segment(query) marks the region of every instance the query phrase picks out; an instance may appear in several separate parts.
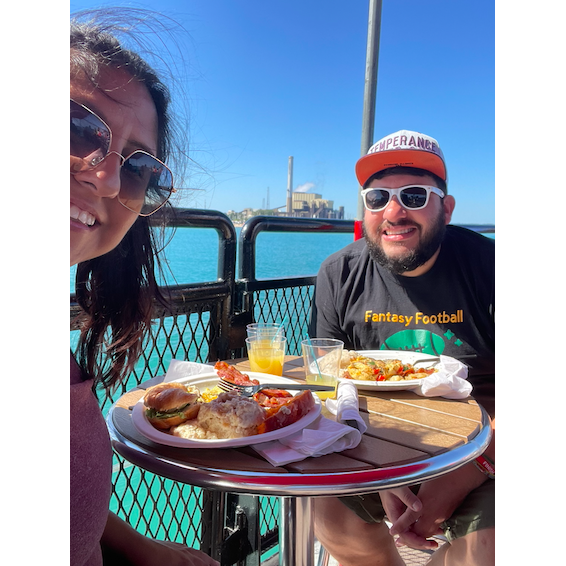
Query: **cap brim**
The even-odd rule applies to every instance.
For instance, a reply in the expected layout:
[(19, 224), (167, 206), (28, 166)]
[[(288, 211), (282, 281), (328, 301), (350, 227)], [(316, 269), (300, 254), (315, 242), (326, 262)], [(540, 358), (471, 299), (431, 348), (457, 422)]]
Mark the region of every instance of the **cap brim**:
[(398, 166), (412, 167), (426, 170), (432, 172), (446, 182), (446, 169), (443, 160), (438, 156), (432, 153), (426, 151), (410, 150), (395, 150), (378, 152), (367, 155), (359, 159), (355, 167), (356, 176), (360, 185), (364, 186), (368, 179), (375, 174), (382, 170)]

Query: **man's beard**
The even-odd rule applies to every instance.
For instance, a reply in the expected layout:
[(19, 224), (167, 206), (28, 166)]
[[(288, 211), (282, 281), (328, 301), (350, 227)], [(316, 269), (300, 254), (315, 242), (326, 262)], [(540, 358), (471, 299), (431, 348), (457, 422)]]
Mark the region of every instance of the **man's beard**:
[[(400, 275), (407, 272), (411, 272), (427, 262), (436, 252), (439, 248), (445, 235), (446, 229), (444, 214), (441, 210), (436, 219), (427, 232), (423, 235), (422, 229), (420, 232), (422, 238), (418, 246), (414, 249), (408, 251), (405, 255), (401, 256), (391, 257), (387, 256), (379, 241), (379, 235), (383, 229), (383, 223), (378, 232), (378, 239), (374, 241), (368, 234), (365, 225), (365, 221), (363, 224), (363, 232), (369, 251), (370, 257), (380, 265), (394, 273)], [(415, 225), (406, 221), (401, 221), (394, 226), (411, 225)]]

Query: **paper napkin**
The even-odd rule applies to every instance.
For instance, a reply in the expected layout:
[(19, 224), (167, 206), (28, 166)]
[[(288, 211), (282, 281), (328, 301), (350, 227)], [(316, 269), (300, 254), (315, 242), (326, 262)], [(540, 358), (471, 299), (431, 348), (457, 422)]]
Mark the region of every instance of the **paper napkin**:
[(432, 374), (423, 380), (418, 388), (412, 390), (417, 394), (428, 397), (435, 396), (441, 396), (450, 399), (460, 399), (468, 397), (471, 394), (472, 388), (471, 382), (467, 381), (468, 373), (468, 369), (466, 365), (459, 361), (453, 358), (445, 356), (440, 356), (440, 362), (436, 366), (438, 371)]
[(183, 378), (212, 372), (214, 371), (214, 366), (195, 362), (177, 360), (173, 359), (170, 364), (163, 381), (168, 382)]
[(359, 430), (324, 417), (320, 416), (312, 423), (302, 430), (280, 439), (251, 446), (275, 467), (302, 460), (308, 457), (316, 457), (356, 447), (360, 443), (363, 432), (368, 428), (359, 415), (357, 391), (353, 384), (345, 384), (348, 386), (352, 386), (353, 390), (340, 384), (338, 388), (338, 400), (326, 399), (326, 406), (332, 413), (333, 411), (329, 406), (330, 401), (334, 402), (339, 409), (343, 420), (356, 420), (359, 424)]
[(335, 415), (338, 422), (343, 423), (348, 420), (353, 420), (357, 422), (357, 425), (362, 434), (367, 430), (367, 426), (359, 413), (359, 404), (357, 387), (353, 383), (345, 381), (340, 381), (338, 386), (337, 399), (326, 399), (326, 407), (331, 413)]

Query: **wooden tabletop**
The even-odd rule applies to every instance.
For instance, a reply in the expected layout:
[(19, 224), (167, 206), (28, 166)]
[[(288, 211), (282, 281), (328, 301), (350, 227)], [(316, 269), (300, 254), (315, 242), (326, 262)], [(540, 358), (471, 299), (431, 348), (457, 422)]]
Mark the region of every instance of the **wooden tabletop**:
[[(107, 421), (115, 449), (125, 458), (150, 471), (185, 483), (224, 490), (277, 495), (321, 495), (331, 489), (333, 494), (362, 493), (382, 488), (415, 483), (438, 476), (473, 459), (486, 448), (490, 437), (489, 420), (484, 410), (471, 398), (456, 401), (442, 398), (425, 398), (408, 391), (359, 392), (360, 413), (369, 427), (356, 448), (278, 467), (272, 466), (250, 447), (222, 449), (198, 449), (176, 448), (157, 444), (141, 435), (131, 423), (131, 407), (143, 396), (146, 382), (141, 387), (125, 394), (116, 403), (110, 412)], [(282, 375), (304, 382), (303, 358), (287, 356)], [(251, 371), (247, 360), (228, 361), (242, 372)], [(323, 416), (334, 417), (323, 407)], [(160, 382), (159, 377), (150, 382)]]

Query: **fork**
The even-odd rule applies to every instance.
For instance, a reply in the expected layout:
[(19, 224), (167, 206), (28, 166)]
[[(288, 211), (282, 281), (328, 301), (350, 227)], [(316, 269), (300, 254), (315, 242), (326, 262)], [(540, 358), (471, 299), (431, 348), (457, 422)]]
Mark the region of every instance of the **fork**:
[[(433, 364), (429, 367), (432, 367), (440, 361), (440, 356), (436, 356), (432, 357), (424, 358), (412, 361), (411, 364), (414, 366), (419, 363), (431, 362)], [(477, 354), (473, 354), (469, 355), (464, 355), (460, 356), (456, 359), (465, 365), (470, 366), (463, 360), (469, 360), (477, 358)]]
[(221, 378), (218, 383), (218, 387), (225, 392), (234, 391), (246, 397), (251, 397), (259, 391), (266, 389), (302, 390), (321, 391), (335, 391), (335, 386), (328, 386), (311, 384), (291, 383), (266, 383), (247, 386), (235, 384), (223, 378)]

